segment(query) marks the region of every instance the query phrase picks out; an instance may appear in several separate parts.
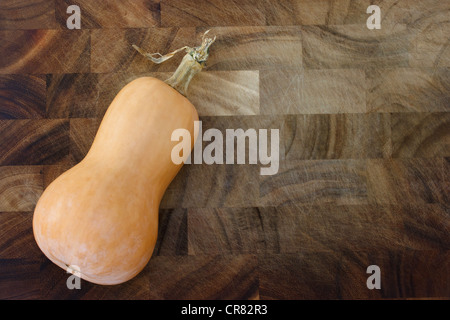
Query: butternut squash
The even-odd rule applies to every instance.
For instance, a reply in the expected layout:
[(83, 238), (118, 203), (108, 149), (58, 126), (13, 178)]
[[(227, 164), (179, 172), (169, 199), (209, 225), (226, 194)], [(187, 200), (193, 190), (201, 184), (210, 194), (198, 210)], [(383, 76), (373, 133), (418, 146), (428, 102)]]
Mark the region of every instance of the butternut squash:
[[(183, 128), (190, 131), (193, 145), (197, 135), (194, 129), (194, 121), (199, 120), (196, 109), (185, 96), (188, 85), (193, 76), (202, 69), (208, 56), (209, 47), (216, 40), (204, 37), (201, 46), (194, 48), (184, 47), (187, 52), (176, 72), (166, 82), (150, 77), (141, 77), (124, 86), (113, 100), (103, 118), (90, 150), (83, 160), (53, 181), (42, 194), (35, 208), (33, 219), (33, 232), (38, 246), (51, 261), (65, 270), (76, 270), (81, 278), (96, 284), (111, 285), (122, 283), (136, 276), (148, 263), (152, 255), (158, 235), (158, 216), (160, 202), (167, 188), (182, 166), (174, 164), (171, 159), (171, 151), (177, 142), (170, 141), (173, 130)], [(158, 63), (170, 58), (175, 52), (165, 56), (145, 54), (148, 58)], [(140, 52), (144, 54), (139, 48), (135, 47)]]

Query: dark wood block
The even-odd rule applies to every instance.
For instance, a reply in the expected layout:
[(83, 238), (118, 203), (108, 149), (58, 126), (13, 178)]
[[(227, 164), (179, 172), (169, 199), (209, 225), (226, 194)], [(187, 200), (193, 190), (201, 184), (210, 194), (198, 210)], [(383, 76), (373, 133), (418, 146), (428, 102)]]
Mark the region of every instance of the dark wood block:
[(378, 69), (368, 70), (366, 74), (368, 87), (367, 94), (367, 107), (369, 112), (443, 112), (450, 110), (450, 70), (445, 68), (436, 69), (424, 68), (399, 68), (385, 69)]
[(98, 116), (98, 112), (96, 107), (99, 96), (98, 81), (98, 75), (89, 73), (81, 74), (49, 74), (46, 79), (47, 83), (47, 92), (46, 109), (48, 118), (94, 118)]
[(276, 175), (260, 177), (260, 206), (277, 206), (286, 205), (291, 203), (322, 204), (328, 203), (337, 205), (344, 204), (367, 204), (366, 164), (365, 160), (349, 160), (288, 160), (280, 162), (280, 166), (279, 171)]
[(88, 30), (49, 30), (37, 29), (35, 30), (0, 30), (0, 38), (3, 39), (4, 44), (0, 49), (0, 54), (3, 58), (0, 61), (0, 74), (26, 73), (30, 74), (63, 73), (90, 72), (90, 35)]
[[(275, 2), (267, 1), (266, 20), (269, 25), (329, 25), (352, 24), (360, 24), (365, 23), (368, 16), (364, 14), (369, 4), (365, 1), (327, 0), (320, 1), (308, 0), (284, 0)], [(384, 14), (384, 6), (382, 8)]]
[[(392, 0), (386, 2), (390, 11), (385, 14), (384, 13), (385, 19), (389, 19), (389, 21), (404, 23), (411, 27), (423, 24), (421, 23), (427, 24), (437, 18), (440, 21), (447, 16), (447, 12), (450, 8), (449, 3), (437, 0), (425, 0), (419, 1), (409, 0), (397, 2)], [(389, 18), (385, 16), (392, 16)]]
[[(266, 252), (272, 250), (270, 234), (267, 234), (267, 226), (263, 224), (261, 210), (258, 208), (205, 208), (203, 209), (189, 209), (187, 217), (188, 227), (188, 240), (189, 246), (188, 251), (190, 255), (239, 254)], [(270, 238), (266, 242), (266, 236)]]
[[(450, 278), (448, 275), (449, 261), (449, 254), (448, 250), (418, 250), (398, 249), (392, 248), (391, 250), (381, 251), (351, 252), (343, 256), (341, 266), (340, 279), (341, 293), (343, 297), (364, 299), (374, 297), (393, 299), (405, 299), (407, 298), (416, 299), (444, 298), (449, 296), (449, 282)], [(371, 275), (366, 273), (368, 265), (376, 265), (380, 268), (381, 280), (381, 289), (377, 289), (369, 290), (366, 285), (367, 278)]]
[(408, 248), (420, 250), (433, 250), (437, 248), (448, 250), (450, 246), (450, 239), (448, 236), (450, 229), (450, 221), (449, 217), (450, 213), (445, 205), (439, 204), (426, 204), (428, 205), (409, 206), (399, 209), (398, 213), (403, 221), (404, 235), (407, 241)]
[(45, 81), (45, 76), (41, 75), (0, 75), (0, 119), (37, 119), (45, 117), (46, 90)]
[(367, 20), (371, 14), (367, 14), (366, 11), (369, 5), (374, 4), (380, 7), (381, 13), (382, 25), (399, 23), (413, 25), (430, 16), (439, 16), (444, 17), (449, 7), (447, 3), (436, 0), (427, 0), (423, 1), (405, 0), (400, 1), (390, 0), (380, 1), (375, 3), (365, 0), (324, 0), (320, 1), (308, 0), (284, 0), (275, 2), (267, 1), (266, 18), (267, 24), (272, 25), (349, 25), (351, 24), (365, 26)]
[(99, 127), (100, 123), (100, 119), (70, 119), (70, 156), (71, 162), (75, 164), (81, 161), (86, 155), (90, 149), (95, 137)]
[(427, 1), (420, 1), (417, 10), (412, 14), (413, 18), (408, 26), (411, 36), (409, 67), (428, 67), (432, 68), (441, 67), (450, 67), (450, 49), (448, 45), (448, 36), (444, 30), (448, 30), (450, 23), (448, 19), (448, 13), (450, 6), (448, 2), (436, 1), (431, 0)]
[(299, 113), (307, 113), (311, 114), (324, 113), (358, 113), (365, 112), (366, 108), (365, 99), (365, 84), (366, 80), (361, 69), (351, 69), (345, 70), (340, 69), (336, 70), (305, 70), (300, 86), (302, 98), (299, 102)]
[(0, 136), (2, 136), (0, 143), (0, 148), (3, 152), (0, 156), (0, 165), (30, 165), (53, 164), (61, 163), (67, 160), (69, 152), (69, 123), (65, 120), (51, 120), (43, 119), (41, 120), (0, 120)]
[(303, 52), (303, 64), (305, 68), (318, 69), (324, 68), (329, 69), (345, 68), (390, 67), (399, 67), (408, 66), (409, 54), (410, 34), (405, 25), (397, 24), (383, 24), (382, 29), (376, 31), (370, 30), (364, 25), (311, 26), (302, 26)]
[[(306, 113), (310, 109), (308, 105), (303, 103), (304, 101), (304, 92), (302, 92), (304, 83), (305, 71), (300, 65), (299, 67), (273, 69), (260, 71), (260, 113), (263, 115), (290, 114)], [(321, 110), (314, 110), (314, 113), (319, 113)]]
[(320, 252), (331, 251), (337, 253), (347, 250), (361, 250), (368, 249), (373, 250), (389, 248), (394, 243), (398, 245), (403, 245), (402, 237), (397, 235), (397, 229), (401, 224), (401, 220), (397, 219), (393, 212), (382, 208), (364, 205), (304, 205), (294, 203), (286, 206), (261, 208), (261, 214), (264, 231), (267, 241), (271, 241), (269, 248), (278, 248), (271, 253)]
[(111, 28), (137, 28), (154, 27), (160, 25), (160, 9), (159, 0), (107, 0), (99, 2), (94, 2), (87, 0), (76, 0), (72, 1), (66, 0), (56, 0), (56, 19), (60, 28), (66, 28), (66, 22), (70, 15), (65, 12), (70, 5), (78, 5), (81, 12), (81, 29)]
[(303, 115), (291, 116), (286, 123), (283, 137), (285, 146), (286, 159), (352, 159), (381, 158), (390, 156), (391, 150), (391, 140), (390, 114), (376, 113), (378, 114), (342, 114), (320, 115)]
[(257, 258), (252, 255), (202, 255), (200, 256), (160, 256), (154, 257), (153, 261), (148, 265), (148, 270), (150, 293), (150, 299), (187, 300), (231, 300), (245, 300), (258, 298)]
[(188, 218), (186, 209), (160, 209), (159, 216), (158, 239), (154, 251), (153, 256), (163, 256), (184, 255), (188, 255)]
[(242, 26), (265, 25), (265, 12), (264, 7), (260, 1), (254, 0), (246, 0), (242, 1), (232, 0), (214, 0), (210, 1), (204, 0), (200, 0), (194, 3), (188, 0), (163, 0), (161, 3), (161, 27), (167, 27), (178, 26), (182, 27), (199, 26)]
[(389, 206), (367, 205), (310, 205), (292, 204), (281, 207), (268, 207), (259, 209), (259, 214), (266, 246), (268, 253), (291, 253), (307, 251), (329, 251), (346, 253), (355, 251), (385, 251), (393, 247), (409, 249), (433, 249), (437, 247), (448, 248), (450, 243), (445, 239), (445, 235), (450, 226), (448, 222), (448, 213), (440, 205), (402, 206), (395, 205)]
[[(260, 298), (265, 299), (381, 299), (385, 298), (393, 299), (443, 297), (448, 296), (448, 288), (449, 278), (446, 272), (448, 265), (448, 251), (428, 250), (397, 250), (393, 249), (386, 251), (350, 251), (344, 254), (329, 252), (311, 252), (300, 254), (267, 255), (259, 258)], [(367, 267), (375, 265), (380, 268), (381, 289), (369, 289), (366, 283), (371, 273), (367, 273)], [(431, 271), (434, 277), (423, 277)]]
[(259, 166), (246, 164), (239, 165), (214, 164), (210, 165), (204, 164), (185, 164), (177, 175), (167, 189), (165, 194), (161, 201), (161, 208), (167, 209), (170, 208), (213, 207), (245, 207), (257, 205), (259, 192), (258, 185)]
[(189, 255), (214, 254), (242, 254), (247, 253), (270, 254), (325, 251), (341, 252), (344, 254), (348, 251), (385, 251), (393, 247), (397, 248), (427, 250), (438, 247), (449, 248), (450, 244), (446, 236), (450, 228), (448, 213), (439, 205), (403, 206), (351, 205), (314, 205), (292, 204), (281, 207), (244, 208), (222, 208), (188, 209), (188, 229)]
[[(364, 112), (365, 108), (364, 95), (365, 91), (364, 86), (365, 79), (362, 70), (355, 70), (351, 71), (341, 70), (306, 70), (302, 68), (282, 68), (271, 70), (264, 70), (260, 72), (261, 84), (261, 113), (266, 114), (306, 114), (352, 112)], [(343, 89), (345, 87), (345, 97)]]
[(0, 212), (11, 212), (32, 211), (34, 208), (43, 190), (43, 173), (42, 166), (0, 166)]
[(40, 298), (40, 285), (39, 281), (40, 277), (40, 260), (34, 260), (25, 258), (23, 259), (0, 259), (0, 299), (5, 300), (34, 300)]
[(405, 205), (417, 205), (429, 203), (445, 203), (445, 192), (442, 171), (443, 165), (442, 158), (415, 158), (411, 159), (371, 159), (367, 160), (367, 192), (370, 203), (374, 203), (381, 204), (385, 203)]
[(443, 159), (442, 177), (443, 175), (443, 193), (444, 195), (442, 203), (447, 206), (450, 202), (450, 157), (447, 157)]
[(432, 158), (450, 156), (450, 113), (417, 113), (399, 114), (392, 114), (392, 141), (393, 147), (392, 156), (398, 158), (410, 158), (417, 157)]
[(227, 116), (258, 115), (260, 112), (259, 71), (205, 71), (192, 80), (188, 90), (189, 99), (197, 109), (199, 116)]
[(260, 286), (259, 288), (260, 298), (264, 300), (281, 300), (320, 299), (337, 299), (340, 294), (336, 279), (339, 271), (341, 254), (328, 251), (329, 252), (314, 252), (290, 254), (276, 254), (258, 255), (258, 274)]
[(32, 222), (33, 212), (0, 212), (0, 224), (2, 227), (2, 232), (0, 235), (0, 259), (40, 259), (43, 255), (34, 239), (32, 227)]
[(55, 12), (55, 5), (54, 1), (43, 1), (25, 0), (21, 1), (9, 0), (3, 0), (0, 9), (0, 29), (6, 30), (31, 29), (51, 29), (56, 27)]
[(297, 67), (291, 68), (282, 68), (270, 70), (264, 70), (260, 72), (261, 86), (260, 85), (261, 97), (261, 114), (324, 114), (347, 113), (366, 113), (366, 98), (365, 75), (363, 69), (310, 70)]

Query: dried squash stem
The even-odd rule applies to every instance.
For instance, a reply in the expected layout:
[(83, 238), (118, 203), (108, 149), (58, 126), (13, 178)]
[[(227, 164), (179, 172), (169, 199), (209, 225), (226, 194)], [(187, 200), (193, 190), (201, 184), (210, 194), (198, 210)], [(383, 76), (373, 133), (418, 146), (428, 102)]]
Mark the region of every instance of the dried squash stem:
[(173, 57), (177, 53), (184, 50), (186, 53), (177, 69), (171, 77), (165, 81), (169, 85), (185, 96), (186, 96), (189, 84), (193, 77), (203, 69), (209, 56), (209, 48), (214, 42), (216, 38), (207, 38), (206, 36), (209, 30), (203, 34), (202, 43), (200, 46), (192, 48), (187, 46), (183, 47), (165, 55), (161, 55), (160, 53), (147, 53), (135, 45), (132, 46), (141, 54), (153, 62), (159, 64)]

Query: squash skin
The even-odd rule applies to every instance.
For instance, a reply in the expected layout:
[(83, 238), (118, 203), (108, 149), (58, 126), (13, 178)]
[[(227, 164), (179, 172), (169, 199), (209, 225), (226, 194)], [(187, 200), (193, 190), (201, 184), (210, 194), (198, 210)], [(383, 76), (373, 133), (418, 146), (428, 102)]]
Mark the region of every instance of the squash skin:
[(81, 278), (97, 284), (110, 285), (122, 283), (135, 277), (147, 264), (152, 255), (157, 238), (159, 205), (165, 191), (182, 166), (174, 164), (171, 159), (171, 151), (178, 141), (171, 141), (171, 135), (174, 130), (181, 128), (187, 129), (191, 134), (191, 147), (199, 134), (194, 129), (194, 121), (199, 121), (196, 109), (186, 98), (164, 82), (151, 77), (143, 77), (132, 81), (119, 92), (109, 107), (101, 123), (91, 148), (83, 160), (56, 179), (47, 187), (37, 203), (33, 218), (33, 232), (38, 246), (49, 259), (65, 270), (71, 265), (79, 268)]

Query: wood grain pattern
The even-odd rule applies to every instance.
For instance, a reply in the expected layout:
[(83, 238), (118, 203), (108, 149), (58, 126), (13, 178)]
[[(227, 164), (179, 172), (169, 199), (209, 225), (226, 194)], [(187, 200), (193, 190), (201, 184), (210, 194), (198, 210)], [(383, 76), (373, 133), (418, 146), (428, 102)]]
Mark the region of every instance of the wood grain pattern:
[(1, 197), (0, 212), (27, 211), (33, 210), (35, 205), (43, 190), (42, 166), (0, 166), (0, 191)]
[(0, 75), (0, 119), (37, 119), (46, 117), (45, 116), (46, 88), (45, 79), (42, 75)]
[(449, 190), (444, 189), (442, 166), (442, 158), (432, 158), (428, 159), (422, 158), (414, 159), (385, 159), (387, 160), (376, 159), (368, 160), (367, 178), (370, 202), (379, 203), (394, 203), (403, 202), (411, 204), (438, 203), (442, 203), (445, 193)]
[(73, 163), (68, 162), (66, 163), (54, 165), (43, 165), (43, 183), (44, 189), (48, 187), (53, 180), (54, 180), (63, 173), (69, 169), (73, 166)]
[[(32, 299), (105, 300), (128, 299), (446, 299), (450, 298), (450, 214), (450, 52), (448, 38), (450, 2), (437, 0), (320, 0), (232, 0), (125, 0), (88, 1), (84, 0), (3, 0), (0, 4), (0, 214), (0, 299)], [(188, 96), (198, 110), (204, 131), (215, 127), (225, 136), (227, 129), (279, 129), (279, 171), (271, 176), (260, 175), (261, 164), (248, 164), (250, 144), (245, 144), (245, 165), (220, 164), (186, 164), (169, 187), (161, 202), (157, 243), (151, 261), (135, 279), (117, 286), (99, 286), (82, 280), (81, 290), (69, 290), (66, 285), (68, 274), (47, 259), (35, 244), (31, 223), (34, 207), (44, 189), (57, 177), (83, 159), (89, 149), (104, 113), (120, 89), (132, 80), (145, 75), (167, 80), (182, 59), (183, 53), (157, 66), (131, 48), (134, 43), (149, 52), (166, 53), (186, 45), (196, 46), (205, 30), (218, 37), (211, 49), (206, 69), (192, 81)], [(81, 30), (66, 29), (67, 5), (75, 4), (81, 8)], [(373, 3), (381, 7), (381, 30), (368, 30), (366, 8)], [(366, 285), (368, 265), (378, 265), (381, 270), (381, 290), (369, 290)]]
[(47, 84), (46, 113), (47, 118), (54, 118), (58, 119), (65, 118), (96, 118), (98, 115), (97, 110), (95, 107), (100, 94), (97, 88), (98, 80), (98, 75), (89, 73), (72, 73), (70, 74), (49, 74), (46, 79)]
[(0, 236), (0, 259), (38, 259), (42, 257), (42, 254), (37, 246), (36, 242), (34, 240), (32, 229), (32, 212), (0, 212), (0, 220), (2, 228), (2, 232)]
[(448, 113), (415, 113), (411, 114), (396, 114), (392, 116), (392, 131), (393, 157), (415, 157), (428, 158), (449, 156), (450, 152), (450, 118)]
[[(173, 26), (182, 26), (180, 27), (192, 26), (196, 27), (203, 26), (237, 26), (265, 25), (265, 19), (264, 8), (261, 4), (261, 1), (253, 0), (246, 0), (242, 1), (232, 0), (200, 0), (195, 3), (188, 0), (163, 0), (161, 3), (161, 23), (162, 27)], [(247, 13), (252, 12), (252, 14)]]
[[(274, 3), (267, 0), (266, 20), (268, 24), (275, 25), (330, 25), (353, 24), (361, 24), (366, 22), (366, 17), (360, 14), (364, 12), (370, 4), (369, 1), (323, 0), (325, 1), (304, 0), (284, 0)], [(385, 7), (385, 3), (389, 3), (393, 1), (385, 1), (378, 3), (384, 12)], [(268, 7), (270, 6), (275, 6), (275, 9)]]
[[(200, 73), (192, 82), (189, 89), (190, 101), (195, 105), (200, 105), (197, 111), (200, 116), (222, 116), (245, 115), (258, 115), (260, 112), (259, 75), (259, 71), (239, 71), (227, 72), (215, 71), (217, 72)], [(233, 92), (233, 97), (230, 98), (226, 93)]]
[[(196, 209), (189, 209), (187, 217), (188, 227), (188, 238), (189, 242), (188, 253), (191, 255), (196, 255), (207, 254), (211, 255), (224, 254), (238, 254), (261, 253), (266, 247), (271, 246), (264, 239), (267, 235), (262, 222), (260, 210), (256, 208), (218, 208)], [(198, 231), (203, 230), (203, 232)]]
[(100, 2), (94, 2), (87, 0), (56, 0), (55, 5), (56, 9), (56, 20), (61, 28), (66, 28), (66, 21), (69, 16), (66, 12), (67, 8), (71, 5), (77, 5), (81, 8), (82, 12), (81, 29), (88, 29), (111, 28), (142, 28), (160, 26), (159, 0), (107, 0)]
[[(448, 290), (449, 278), (447, 273), (449, 262), (448, 251), (443, 252), (439, 250), (426, 250), (393, 249), (386, 251), (379, 251), (375, 253), (362, 252), (350, 253), (343, 258), (342, 277), (346, 283), (350, 283), (353, 278), (360, 278), (354, 282), (361, 284), (355, 287), (348, 287), (342, 292), (351, 295), (358, 293), (362, 296), (370, 297), (361, 279), (367, 279), (365, 273), (360, 271), (360, 265), (371, 265), (376, 261), (382, 270), (392, 270), (392, 272), (384, 276), (378, 294), (379, 298), (394, 298), (403, 297), (418, 298), (422, 297), (439, 298), (448, 294)], [(424, 277), (420, 270), (434, 270), (433, 277)], [(401, 280), (408, 279), (408, 281)]]
[(32, 300), (41, 298), (40, 291), (40, 272), (41, 260), (24, 259), (0, 259), (0, 299), (5, 300), (7, 299), (12, 300), (30, 299)]
[(348, 114), (304, 115), (291, 116), (287, 122), (285, 132), (283, 139), (285, 145), (286, 159), (356, 159), (389, 157), (391, 154), (391, 119), (389, 114)]
[[(235, 299), (240, 300), (255, 299), (259, 297), (258, 292), (257, 261), (255, 255), (224, 255), (188, 256), (161, 256), (155, 257), (156, 264), (149, 266), (148, 270), (149, 280), (149, 285), (151, 289), (150, 296), (151, 299), (167, 299), (171, 300), (186, 299), (206, 299), (210, 300), (219, 299)], [(196, 285), (188, 285), (194, 283)]]
[(187, 209), (179, 208), (173, 209), (162, 209), (160, 213), (160, 229), (156, 246), (154, 251), (154, 255), (161, 256), (183, 256), (188, 254), (188, 250)]
[(0, 6), (0, 29), (4, 30), (31, 29), (51, 29), (56, 27), (55, 13), (55, 9), (53, 1), (43, 0), (38, 1), (34, 0), (23, 0), (19, 1), (11, 0), (3, 0)]
[[(367, 71), (366, 76), (368, 90), (367, 91), (367, 108), (369, 112), (393, 112), (397, 113), (408, 112), (445, 112), (449, 110), (450, 106), (450, 70), (447, 68), (378, 68)], [(415, 94), (410, 94), (415, 91)]]
[(303, 51), (305, 66), (312, 69), (331, 68), (398, 67), (408, 66), (409, 56), (408, 50), (410, 42), (411, 35), (405, 25), (399, 24), (387, 25), (383, 23), (383, 28), (375, 33), (360, 25), (306, 26), (302, 27), (303, 47)]
[[(245, 164), (244, 165), (218, 164), (209, 165), (205, 164), (190, 164), (183, 167), (177, 177), (168, 188), (161, 202), (161, 208), (170, 208), (179, 207), (183, 208), (196, 207), (237, 207), (256, 206), (259, 202), (259, 197), (258, 180), (259, 170), (258, 166)], [(228, 188), (215, 188), (216, 184), (226, 185)]]
[(424, 14), (411, 25), (410, 28), (412, 35), (411, 39), (410, 60), (409, 65), (412, 67), (450, 67), (450, 49), (448, 45), (448, 37), (444, 30), (448, 29), (450, 24), (448, 17), (450, 10), (450, 5), (447, 3), (443, 3), (438, 6), (424, 7), (423, 10)]
[(100, 122), (98, 119), (70, 119), (70, 154), (72, 158), (71, 160), (74, 164), (80, 162), (86, 155), (89, 150), (97, 132)]
[[(3, 44), (0, 48), (0, 55), (3, 57), (0, 61), (0, 74), (27, 73), (33, 74), (52, 73), (60, 73), (89, 72), (90, 34), (84, 30), (76, 30), (72, 31), (64, 30), (49, 30), (38, 29), (34, 30), (0, 30), (0, 36), (3, 40)], [(74, 48), (70, 50), (65, 50), (68, 48)]]
[(258, 272), (260, 284), (260, 295), (261, 299), (289, 300), (304, 299), (335, 299), (339, 297), (339, 291), (341, 286), (336, 284), (336, 279), (340, 274), (339, 253), (315, 251), (317, 252), (289, 254), (274, 254), (259, 256)]
[(62, 120), (48, 120), (50, 119), (34, 120), (29, 119), (25, 120), (0, 120), (0, 134), (3, 138), (0, 142), (0, 148), (3, 152), (0, 156), (0, 165), (31, 165), (54, 164), (64, 162), (67, 158), (69, 154), (69, 128), (68, 121)]
[(273, 70), (262, 73), (261, 78), (261, 94), (262, 98), (261, 109), (261, 114), (323, 114), (350, 113), (362, 113), (366, 112), (366, 91), (365, 87), (366, 81), (365, 75), (363, 69), (338, 69), (316, 70), (304, 70), (297, 68), (291, 68), (281, 69)]
[[(267, 255), (261, 261), (259, 270), (260, 278), (260, 298), (265, 299), (348, 299), (356, 295), (362, 299), (405, 298), (403, 297), (418, 298), (424, 297), (439, 298), (447, 294), (449, 279), (446, 273), (448, 265), (448, 253), (443, 254), (436, 250), (419, 251), (411, 250), (391, 250), (387, 251), (379, 251), (375, 254), (364, 252), (347, 252), (343, 255), (332, 252), (319, 252), (299, 254)], [(362, 266), (373, 265), (376, 261), (382, 270), (393, 270), (390, 274), (383, 277), (380, 290), (367, 290), (365, 282), (368, 276)], [(433, 277), (424, 277), (418, 270), (431, 269), (436, 271)], [(277, 276), (277, 272), (283, 272), (283, 277)], [(406, 277), (408, 282), (402, 281)]]
[(264, 206), (279, 206), (294, 203), (330, 203), (338, 205), (341, 204), (362, 204), (367, 203), (366, 160), (286, 160), (280, 164), (279, 172), (275, 175), (271, 176), (260, 176), (260, 203)]
[[(289, 254), (299, 252), (312, 252), (319, 251), (328, 252), (361, 251), (376, 250), (383, 251), (388, 250), (393, 246), (404, 249), (429, 250), (438, 247), (448, 248), (450, 244), (447, 234), (450, 227), (446, 210), (436, 204), (413, 207), (401, 207), (394, 205), (341, 205), (337, 206), (326, 204), (297, 205), (296, 204), (275, 207), (253, 208), (218, 208), (189, 209), (187, 218), (188, 224), (189, 254), (193, 255), (204, 254), (244, 254), (248, 253), (269, 254)], [(427, 234), (437, 236), (427, 238)]]
[(447, 157), (443, 159), (443, 165), (442, 169), (443, 173), (443, 179), (444, 183), (443, 185), (444, 195), (444, 199), (443, 204), (448, 203), (448, 202), (450, 199), (450, 192), (448, 192), (450, 189), (450, 157)]

